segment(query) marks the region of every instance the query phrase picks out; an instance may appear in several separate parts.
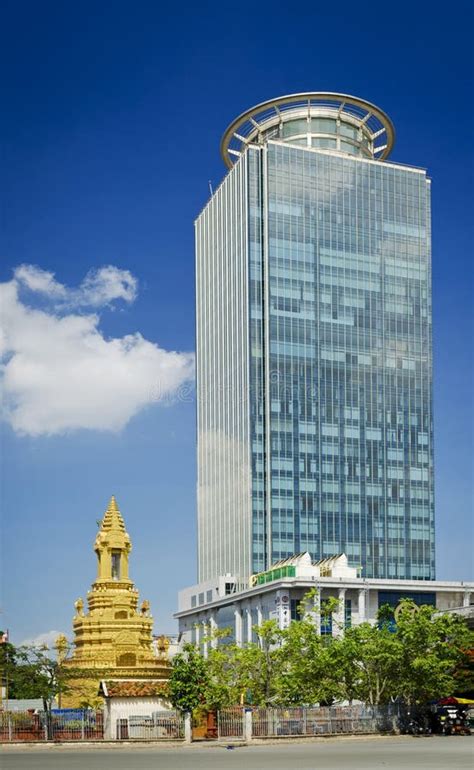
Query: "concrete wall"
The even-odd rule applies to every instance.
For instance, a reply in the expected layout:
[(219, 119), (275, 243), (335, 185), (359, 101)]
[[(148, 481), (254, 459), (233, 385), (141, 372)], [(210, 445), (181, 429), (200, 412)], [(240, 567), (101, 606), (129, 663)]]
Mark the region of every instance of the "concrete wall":
[(160, 711), (171, 710), (170, 703), (162, 698), (154, 697), (112, 697), (106, 699), (104, 714), (105, 722), (104, 734), (106, 739), (111, 740), (115, 740), (117, 736), (117, 720), (122, 719), (128, 719), (129, 716), (151, 716), (153, 712)]

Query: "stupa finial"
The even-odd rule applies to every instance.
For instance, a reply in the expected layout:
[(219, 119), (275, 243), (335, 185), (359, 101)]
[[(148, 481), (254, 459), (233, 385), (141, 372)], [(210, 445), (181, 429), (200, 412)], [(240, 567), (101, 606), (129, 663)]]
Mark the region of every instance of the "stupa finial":
[(109, 501), (108, 505), (101, 523), (100, 531), (105, 532), (116, 531), (125, 532), (125, 525), (115, 497), (113, 494)]
[(99, 559), (98, 572), (98, 579), (128, 580), (128, 555), (131, 549), (131, 542), (121, 513), (118, 506), (114, 495), (110, 499), (94, 543), (94, 549)]

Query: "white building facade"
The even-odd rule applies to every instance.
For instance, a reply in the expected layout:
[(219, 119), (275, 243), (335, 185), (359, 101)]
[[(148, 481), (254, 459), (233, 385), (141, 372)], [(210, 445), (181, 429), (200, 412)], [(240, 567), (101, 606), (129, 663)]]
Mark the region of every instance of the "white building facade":
[[(181, 642), (191, 642), (201, 645), (206, 653), (209, 645), (213, 630), (229, 628), (229, 638), (241, 645), (257, 640), (255, 628), (267, 619), (275, 619), (282, 630), (300, 617), (300, 605), (305, 595), (312, 589), (316, 588), (313, 613), (317, 630), (323, 634), (341, 634), (345, 628), (365, 622), (376, 623), (379, 606), (388, 604), (395, 609), (403, 598), (413, 599), (417, 605), (429, 604), (441, 611), (460, 609), (460, 614), (470, 618), (474, 613), (474, 582), (369, 579), (358, 577), (356, 569), (348, 565), (347, 557), (343, 554), (314, 563), (307, 552), (277, 563), (269, 571), (252, 576), (250, 587), (241, 589), (236, 578), (230, 575), (185, 589), (179, 593), (179, 609), (177, 613)], [(330, 596), (339, 600), (338, 612), (329, 620), (321, 611), (321, 607)]]

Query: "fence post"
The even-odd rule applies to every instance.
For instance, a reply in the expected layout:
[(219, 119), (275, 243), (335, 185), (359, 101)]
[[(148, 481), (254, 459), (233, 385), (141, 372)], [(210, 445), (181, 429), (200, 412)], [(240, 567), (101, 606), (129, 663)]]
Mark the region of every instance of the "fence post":
[(185, 743), (190, 744), (192, 741), (192, 728), (191, 713), (187, 711), (184, 715), (184, 737)]
[(9, 712), (8, 717), (8, 730), (9, 740), (11, 743), (12, 739), (12, 728), (11, 715)]
[(400, 705), (398, 701), (394, 706), (392, 710), (392, 729), (395, 734), (400, 732), (399, 726), (400, 722)]
[(252, 709), (244, 709), (244, 738), (246, 742), (252, 741)]
[(81, 739), (83, 742), (85, 738), (85, 734), (84, 715), (84, 710), (82, 710), (81, 732)]
[(303, 734), (306, 735), (307, 735), (307, 708), (305, 707), (303, 707)]

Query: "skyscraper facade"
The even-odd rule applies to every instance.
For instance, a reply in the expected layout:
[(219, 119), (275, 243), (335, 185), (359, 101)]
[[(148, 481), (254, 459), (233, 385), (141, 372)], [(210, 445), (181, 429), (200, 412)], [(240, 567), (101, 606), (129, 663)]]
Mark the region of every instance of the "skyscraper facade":
[(196, 221), (198, 459), (198, 528), (199, 582), (230, 573), (245, 582), (252, 573), (261, 572), (279, 560), (307, 550), (315, 560), (344, 552), (363, 577), (435, 579), (434, 542), (430, 213), (430, 182), (424, 170), (386, 161), (395, 140), (392, 121), (376, 106), (352, 96), (311, 92), (283, 97), (259, 105), (235, 119), (224, 135), (221, 148), (229, 172)]

